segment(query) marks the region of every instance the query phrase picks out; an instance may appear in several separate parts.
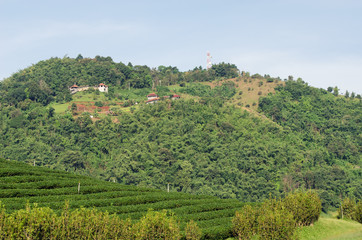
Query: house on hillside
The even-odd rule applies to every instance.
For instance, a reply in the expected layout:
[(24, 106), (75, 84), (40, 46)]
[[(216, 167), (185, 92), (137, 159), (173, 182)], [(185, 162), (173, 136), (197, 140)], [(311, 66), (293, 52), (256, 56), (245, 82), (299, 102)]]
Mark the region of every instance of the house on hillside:
[(72, 94), (77, 92), (79, 88), (75, 83), (73, 86), (69, 87), (69, 89), (71, 93)]
[(98, 86), (98, 90), (101, 92), (108, 92), (108, 86), (103, 83), (100, 83)]
[(146, 101), (146, 104), (151, 104), (156, 103), (161, 99), (157, 97), (153, 97), (155, 98), (152, 98)]
[(171, 97), (172, 100), (176, 100), (181, 98), (179, 95), (175, 94)]
[(147, 95), (148, 100), (152, 100), (153, 99), (158, 98), (158, 95), (154, 93), (149, 93), (151, 94)]

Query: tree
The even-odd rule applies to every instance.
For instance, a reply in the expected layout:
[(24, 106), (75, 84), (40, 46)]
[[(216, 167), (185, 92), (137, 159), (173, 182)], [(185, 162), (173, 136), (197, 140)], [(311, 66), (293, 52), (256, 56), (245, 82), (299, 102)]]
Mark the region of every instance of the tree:
[(50, 118), (54, 116), (55, 110), (53, 107), (50, 107), (48, 110), (48, 117)]
[(64, 152), (59, 156), (60, 162), (64, 164), (66, 170), (69, 170), (73, 169), (74, 171), (85, 168), (83, 157), (81, 152), (77, 151), (68, 150)]
[(333, 91), (334, 96), (338, 96), (339, 94), (339, 89), (336, 87), (338, 86), (336, 86)]

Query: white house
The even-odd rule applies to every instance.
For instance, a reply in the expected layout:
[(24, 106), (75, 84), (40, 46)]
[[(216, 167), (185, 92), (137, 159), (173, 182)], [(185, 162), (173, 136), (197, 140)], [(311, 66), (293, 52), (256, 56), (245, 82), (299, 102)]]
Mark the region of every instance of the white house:
[(98, 90), (101, 92), (108, 92), (108, 86), (103, 83), (100, 83), (98, 86)]

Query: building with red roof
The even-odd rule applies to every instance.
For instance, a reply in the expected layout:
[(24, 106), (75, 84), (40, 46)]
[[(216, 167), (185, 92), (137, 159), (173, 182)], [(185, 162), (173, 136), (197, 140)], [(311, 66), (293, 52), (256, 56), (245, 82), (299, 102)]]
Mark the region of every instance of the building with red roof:
[(103, 83), (100, 83), (98, 86), (98, 90), (101, 92), (108, 92), (108, 86)]
[(174, 94), (171, 99), (173, 100), (178, 99), (182, 98), (181, 97), (180, 95)]
[(146, 104), (152, 104), (157, 102), (161, 99), (157, 97), (155, 98), (153, 98), (146, 101)]
[(158, 98), (158, 95), (154, 93), (151, 93), (147, 95), (148, 100), (155, 99), (153, 98)]

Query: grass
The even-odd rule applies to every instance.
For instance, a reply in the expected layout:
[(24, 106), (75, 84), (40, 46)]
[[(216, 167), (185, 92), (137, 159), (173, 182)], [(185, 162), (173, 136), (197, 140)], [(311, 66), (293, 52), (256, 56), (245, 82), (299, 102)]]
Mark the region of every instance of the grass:
[(322, 215), (318, 222), (317, 222), (312, 226), (304, 227), (300, 229), (299, 235), (301, 240), (358, 240), (362, 239), (362, 224), (354, 221), (337, 219), (334, 213), (332, 216), (328, 215)]

